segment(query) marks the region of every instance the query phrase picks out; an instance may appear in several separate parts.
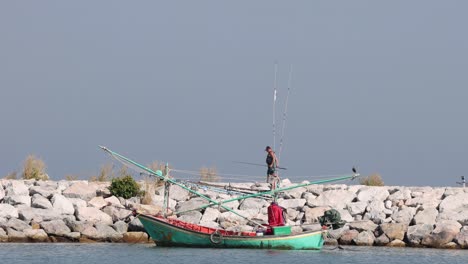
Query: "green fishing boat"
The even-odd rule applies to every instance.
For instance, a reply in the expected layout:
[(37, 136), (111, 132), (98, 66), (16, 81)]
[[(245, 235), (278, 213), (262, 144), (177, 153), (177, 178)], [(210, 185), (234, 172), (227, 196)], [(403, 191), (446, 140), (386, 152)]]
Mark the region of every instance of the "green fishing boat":
[[(306, 183), (254, 193), (246, 194), (220, 201), (216, 201), (169, 177), (167, 165), (164, 176), (161, 171), (154, 171), (142, 165), (104, 147), (100, 147), (106, 152), (119, 161), (129, 167), (164, 180), (165, 184), (164, 199), (164, 207), (161, 213), (157, 215), (142, 214), (135, 212), (136, 217), (139, 218), (148, 233), (158, 246), (197, 247), (226, 248), (282, 249), (297, 250), (320, 250), (324, 243), (324, 238), (327, 233), (327, 227), (325, 226), (319, 230), (291, 233), (291, 226), (284, 226), (284, 223), (279, 223), (267, 225), (257, 222), (242, 215), (225, 205), (230, 202), (253, 197), (270, 197), (275, 201), (278, 194), (290, 190), (315, 184), (320, 184), (356, 178), (358, 175), (354, 170), (352, 175)], [(252, 231), (231, 231), (218, 228), (207, 227), (178, 220), (176, 216), (190, 211), (201, 210), (213, 206), (221, 208), (247, 220), (252, 224)], [(176, 185), (210, 202), (197, 208), (168, 215), (169, 189), (170, 185)], [(270, 217), (270, 208), (274, 209), (274, 203), (268, 208)]]
[[(232, 232), (205, 227), (176, 220), (146, 215), (139, 215), (138, 217), (153, 240), (160, 246), (195, 247), (228, 248), (243, 248), (266, 249), (312, 250), (318, 250), (322, 248), (324, 241), (324, 235), (326, 235), (326, 230), (312, 231), (295, 234), (277, 234), (265, 235), (261, 233), (251, 232)], [(260, 237), (256, 234), (262, 234)]]

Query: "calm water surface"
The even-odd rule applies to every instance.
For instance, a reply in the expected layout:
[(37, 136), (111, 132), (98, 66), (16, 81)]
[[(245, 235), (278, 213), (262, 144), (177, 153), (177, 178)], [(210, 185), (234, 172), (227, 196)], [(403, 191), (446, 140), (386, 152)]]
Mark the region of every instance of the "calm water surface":
[(449, 263), (454, 264), (468, 263), (468, 250), (447, 250), (403, 248), (365, 247), (347, 247), (343, 250), (327, 248), (320, 252), (312, 251), (281, 251), (238, 249), (198, 249), (176, 248), (159, 248), (153, 245), (128, 244), (23, 244), (0, 243), (0, 263), (26, 264), (37, 263), (68, 263), (72, 264), (83, 263), (89, 264), (93, 263), (132, 264), (140, 263), (157, 264), (174, 263), (205, 264), (232, 264), (244, 263), (267, 264), (276, 263), (293, 264), (297, 263), (340, 264), (351, 263), (355, 264), (376, 263), (415, 263), (419, 264), (432, 263)]

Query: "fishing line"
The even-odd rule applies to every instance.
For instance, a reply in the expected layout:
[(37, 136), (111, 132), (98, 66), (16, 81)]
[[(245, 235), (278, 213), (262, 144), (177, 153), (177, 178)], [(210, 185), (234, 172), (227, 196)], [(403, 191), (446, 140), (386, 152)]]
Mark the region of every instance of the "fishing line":
[(291, 89), (293, 67), (291, 63), (289, 72), (288, 83), (287, 94), (285, 100), (283, 116), (282, 123), (282, 127), (280, 141), (279, 151), (278, 155), (278, 159), (281, 160), (281, 156), (283, 144), (283, 140), (285, 131), (286, 120), (288, 107), (288, 102)]

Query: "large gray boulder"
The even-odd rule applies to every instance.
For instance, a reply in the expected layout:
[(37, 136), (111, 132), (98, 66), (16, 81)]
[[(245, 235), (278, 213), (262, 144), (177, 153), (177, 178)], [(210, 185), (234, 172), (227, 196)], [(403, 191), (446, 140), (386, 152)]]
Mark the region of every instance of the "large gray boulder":
[(82, 221), (88, 221), (94, 223), (101, 223), (109, 225), (113, 225), (112, 217), (96, 208), (92, 207), (81, 207), (83, 208), (78, 208), (78, 210), (76, 210), (76, 214), (77, 220)]
[(34, 194), (32, 198), (31, 199), (31, 207), (36, 208), (46, 209), (50, 209), (53, 208), (51, 202), (46, 198), (39, 194)]
[(5, 192), (2, 185), (0, 183), (0, 201), (2, 201), (5, 196)]
[(413, 207), (424, 206), (424, 208), (431, 208), (429, 207), (435, 208), (438, 206), (441, 201), (443, 194), (445, 190), (443, 189), (438, 188), (432, 189), (433, 188), (428, 188), (426, 189), (421, 189), (422, 191), (422, 195), (417, 192), (413, 192), (412, 195), (417, 195), (412, 198), (413, 199), (408, 199), (405, 203), (406, 206)]
[(217, 220), (221, 213), (218, 209), (214, 208), (206, 208), (200, 221), (200, 222), (204, 222), (215, 221)]
[(366, 213), (363, 218), (365, 220), (369, 220), (369, 219), (375, 222), (376, 223), (382, 223), (387, 217), (387, 215), (391, 215), (392, 211), (386, 208), (384, 203), (383, 201), (375, 200), (376, 201), (371, 201), (368, 205), (366, 209)]
[(414, 217), (413, 221), (416, 225), (423, 224), (431, 225), (431, 226), (435, 225), (437, 217), (439, 213), (437, 209), (433, 208), (429, 208), (418, 212), (416, 214)]
[[(174, 200), (179, 202), (188, 200), (189, 196), (189, 191), (188, 191), (184, 189), (179, 186), (175, 185), (171, 185), (169, 193), (169, 197)], [(163, 195), (163, 193), (160, 194)]]
[(47, 242), (49, 238), (48, 237), (47, 233), (42, 229), (32, 229), (31, 228), (23, 230), (24, 235), (28, 238), (29, 241), (34, 242)]
[(122, 221), (119, 221), (115, 222), (112, 226), (118, 233), (123, 234), (127, 232), (128, 230), (128, 224), (126, 222)]
[(0, 243), (3, 242), (8, 242), (8, 236), (4, 229), (1, 226), (0, 229)]
[(373, 232), (369, 231), (364, 231), (360, 233), (359, 232), (358, 236), (353, 239), (354, 243), (359, 246), (371, 246), (374, 244), (375, 238)]
[(111, 205), (115, 207), (124, 208), (124, 206), (123, 206), (118, 198), (114, 196), (112, 196), (104, 199), (107, 203), (107, 205)]
[(127, 219), (131, 214), (132, 216), (132, 211), (122, 208), (111, 206), (106, 206), (102, 211), (112, 217), (113, 222), (120, 221), (118, 220), (123, 220)]
[(71, 215), (75, 213), (75, 210), (73, 205), (71, 201), (70, 201), (64, 196), (60, 194), (54, 194), (51, 200), (54, 210), (61, 214), (67, 214)]
[(450, 220), (438, 221), (435, 228), (431, 234), (427, 236), (422, 240), (422, 244), (429, 247), (433, 247), (437, 248), (442, 246), (452, 241), (460, 232), (461, 224), (456, 221)]
[(0, 204), (0, 217), (7, 218), (18, 218), (18, 210), (13, 206), (9, 204)]
[(114, 242), (118, 242), (122, 240), (123, 235), (115, 230), (110, 226), (105, 224), (98, 223), (95, 227), (96, 227), (97, 235), (97, 240), (104, 241)]
[(50, 198), (55, 194), (59, 193), (59, 192), (56, 188), (48, 186), (32, 186), (29, 190), (29, 195), (33, 196), (36, 194), (37, 194), (49, 199)]
[(404, 223), (408, 225), (412, 220), (415, 214), (416, 210), (416, 208), (412, 207), (403, 207), (398, 210), (399, 211), (394, 212), (391, 216), (394, 221), (398, 223)]
[(410, 245), (415, 246), (419, 246), (421, 243), (422, 239), (423, 239), (431, 234), (430, 233), (434, 230), (433, 225), (429, 224), (418, 224), (413, 226), (409, 226), (407, 232), (406, 236), (408, 241)]
[(179, 220), (190, 223), (197, 224), (200, 222), (202, 215), (200, 212), (196, 211), (191, 211), (179, 217), (178, 220)]
[(15, 206), (16, 205), (22, 205), (31, 206), (31, 197), (27, 195), (12, 195), (10, 196), (8, 195), (4, 197), (4, 202)]
[(40, 223), (40, 225), (48, 235), (63, 236), (71, 232), (70, 228), (61, 220), (52, 220), (50, 221), (44, 221)]
[(82, 233), (85, 229), (89, 227), (93, 227), (93, 223), (85, 221), (80, 221), (68, 219), (64, 221), (66, 225), (70, 228), (72, 232), (77, 232)]
[(339, 243), (343, 245), (351, 245), (354, 243), (354, 239), (359, 235), (359, 232), (356, 230), (345, 230), (341, 235), (341, 236), (339, 239)]
[(355, 193), (347, 190), (328, 190), (320, 194), (316, 199), (312, 199), (307, 201), (307, 205), (311, 207), (328, 206), (337, 209), (345, 209), (347, 204), (351, 203), (355, 197)]
[(455, 241), (460, 247), (464, 249), (468, 248), (468, 226), (464, 226), (459, 234), (455, 237)]
[(322, 206), (320, 207), (313, 207), (315, 208), (306, 207), (304, 208), (305, 218), (305, 223), (311, 224), (312, 223), (317, 223), (318, 221), (318, 217), (320, 217), (324, 215), (324, 212), (332, 208), (326, 206)]
[(384, 223), (380, 225), (380, 227), (381, 231), (391, 240), (389, 241), (396, 240), (403, 240), (405, 236), (405, 232), (406, 232), (408, 227), (407, 224), (401, 223)]
[(128, 243), (132, 244), (137, 243), (148, 243), (149, 241), (148, 234), (144, 232), (126, 232), (128, 233), (124, 233), (123, 236), (122, 240), (124, 243)]
[(26, 222), (31, 222), (32, 219), (36, 222), (48, 221), (53, 220), (62, 219), (62, 216), (57, 212), (55, 210), (45, 209), (35, 208), (26, 207), (18, 209), (18, 214), (20, 219)]
[(357, 196), (357, 200), (363, 202), (367, 202), (376, 200), (380, 201), (384, 201), (389, 195), (389, 191), (388, 193), (387, 187), (379, 187), (375, 186), (373, 187), (369, 187), (365, 186), (367, 187), (363, 187), (358, 191)]
[(10, 242), (19, 242), (17, 243), (27, 242), (28, 240), (27, 236), (21, 231), (17, 231), (17, 230), (11, 228), (7, 228), (8, 240)]
[(405, 201), (409, 199), (411, 199), (411, 192), (409, 189), (405, 188), (401, 188), (392, 193), (388, 198), (388, 200), (389, 200), (396, 204), (397, 203), (400, 201)]
[(460, 193), (446, 197), (440, 204), (439, 209), (439, 214), (437, 220), (454, 220), (458, 222), (463, 225), (468, 225), (468, 193)]
[(7, 182), (6, 181), (5, 190), (6, 196), (16, 196), (14, 195), (21, 196), (29, 196), (29, 190), (27, 186), (25, 185), (23, 181), (17, 180), (12, 180)]
[(190, 210), (202, 210), (197, 208), (199, 208), (204, 205), (207, 205), (208, 203), (209, 202), (202, 198), (195, 198), (188, 201), (183, 202), (179, 202), (177, 206), (176, 205), (176, 209), (178, 212), (182, 212)]
[(378, 225), (376, 225), (373, 221), (367, 220), (362, 221), (352, 222), (348, 224), (350, 229), (353, 229), (359, 231), (357, 232), (369, 231), (373, 232), (377, 229)]
[(27, 223), (16, 218), (10, 218), (6, 224), (6, 227), (11, 228), (12, 228), (18, 231), (22, 231), (31, 227)]
[(260, 209), (266, 206), (268, 206), (268, 202), (263, 199), (255, 198), (248, 198), (240, 202), (239, 209), (242, 210), (248, 210), (253, 209), (259, 211), (260, 211)]
[(87, 207), (88, 205), (86, 201), (79, 198), (68, 198), (68, 199), (72, 204), (75, 210), (77, 210), (79, 208), (83, 207)]
[(96, 197), (96, 190), (97, 186), (88, 185), (88, 183), (87, 182), (83, 182), (79, 181), (81, 182), (76, 182), (69, 187), (63, 191), (63, 195), (68, 198), (79, 198), (83, 200), (88, 201), (94, 197)]
[(368, 202), (354, 202), (347, 204), (347, 208), (349, 212), (352, 216), (358, 215), (362, 215), (365, 211), (368, 204)]
[(279, 205), (287, 209), (291, 208), (292, 209), (299, 209), (303, 208), (306, 203), (306, 199), (279, 199), (278, 202)]
[(89, 206), (94, 207), (98, 209), (101, 209), (108, 205), (108, 203), (102, 196), (99, 196), (92, 198), (88, 203)]

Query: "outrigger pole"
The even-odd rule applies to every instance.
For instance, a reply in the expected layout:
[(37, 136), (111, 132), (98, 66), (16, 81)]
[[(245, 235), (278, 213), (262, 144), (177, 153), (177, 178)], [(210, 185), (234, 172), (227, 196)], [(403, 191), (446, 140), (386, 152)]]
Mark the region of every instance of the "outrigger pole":
[[(113, 157), (120, 161), (121, 159), (147, 172), (151, 175), (163, 179), (166, 183), (168, 182), (172, 184), (176, 185), (192, 193), (197, 195), (202, 198), (212, 203), (205, 207), (194, 209), (196, 210), (201, 209), (215, 205), (217, 205), (231, 212), (236, 215), (256, 224), (262, 225), (258, 223), (245, 217), (229, 208), (225, 206), (220, 202), (213, 200), (208, 197), (189, 188), (184, 185), (177, 182), (167, 177), (168, 173), (168, 168), (166, 167), (166, 176), (161, 176), (157, 173), (149, 168), (146, 167), (117, 153), (112, 151), (104, 146), (98, 146), (103, 150), (109, 154)], [(193, 211), (192, 209), (188, 211)], [(181, 212), (176, 212), (179, 213)]]
[[(261, 192), (254, 194), (250, 194), (230, 199), (225, 200), (218, 202), (221, 204), (227, 203), (238, 200), (242, 200), (247, 198), (251, 198), (260, 196), (269, 195), (274, 196), (281, 192), (297, 188), (309, 186), (311, 185), (327, 183), (337, 181), (345, 180), (349, 179), (353, 180), (360, 175), (357, 173), (353, 173), (353, 175), (343, 176), (341, 177), (324, 180), (316, 181), (308, 183), (299, 184), (281, 188), (274, 189), (269, 191)], [(176, 213), (183, 213), (187, 212), (206, 208), (212, 206), (210, 205), (205, 205), (198, 208), (179, 212)]]

